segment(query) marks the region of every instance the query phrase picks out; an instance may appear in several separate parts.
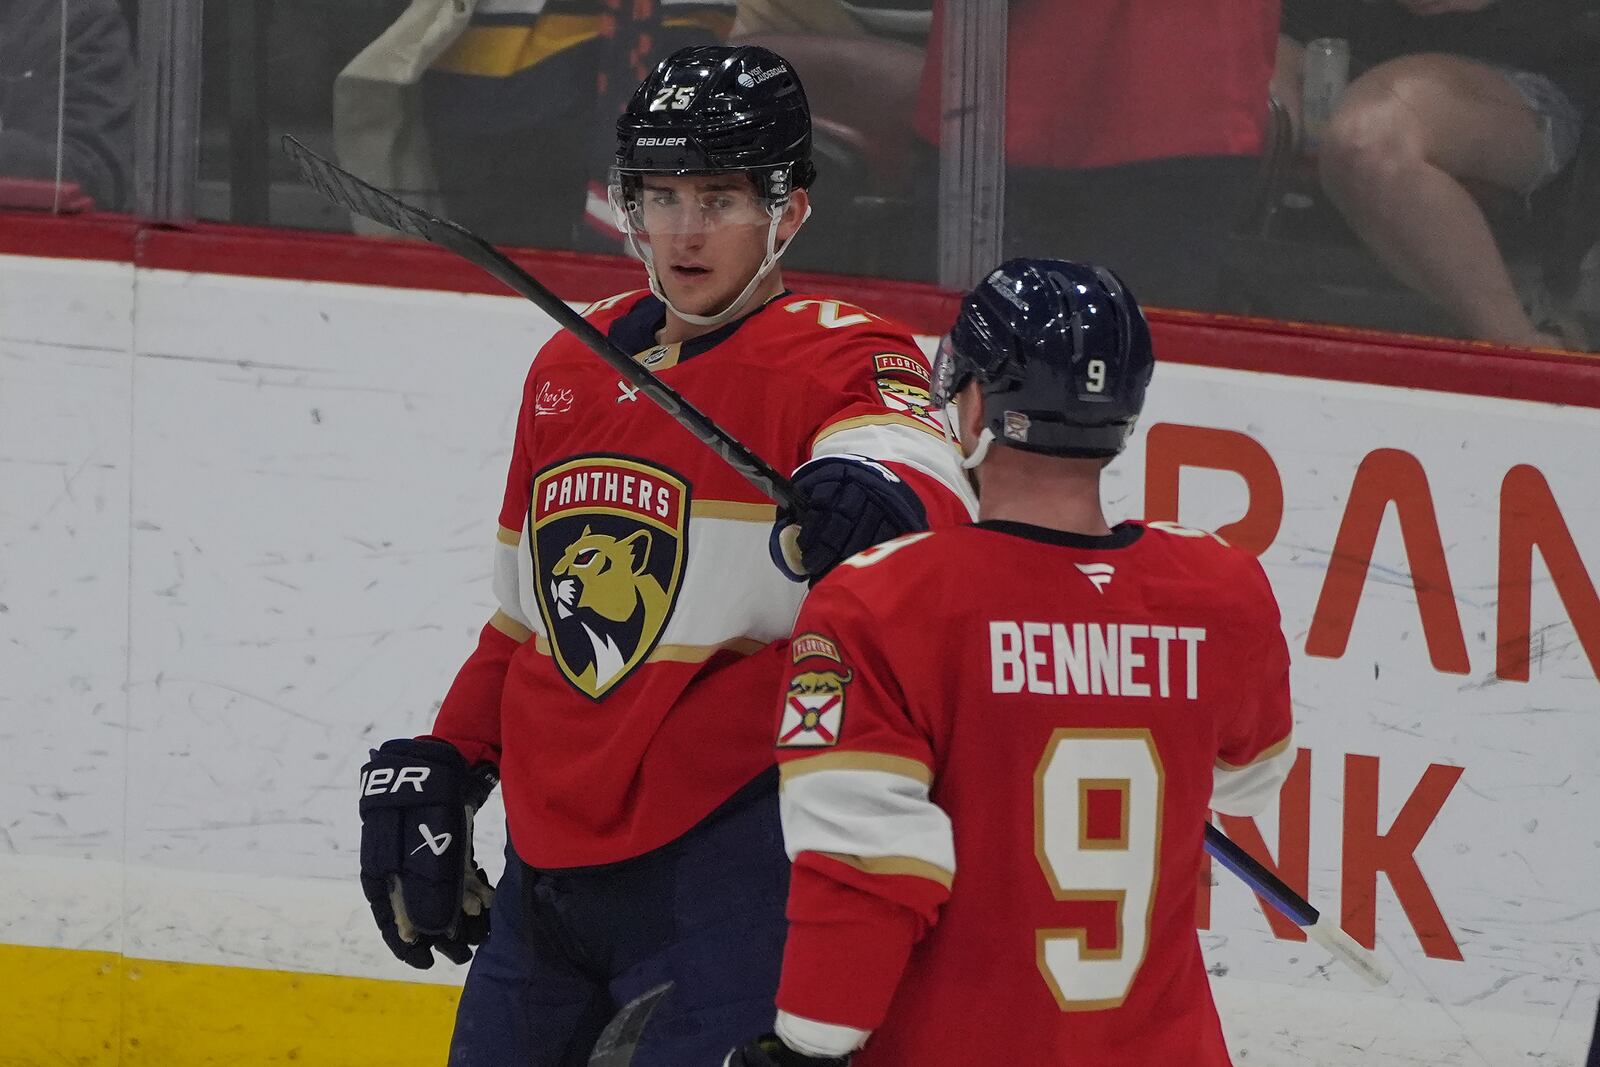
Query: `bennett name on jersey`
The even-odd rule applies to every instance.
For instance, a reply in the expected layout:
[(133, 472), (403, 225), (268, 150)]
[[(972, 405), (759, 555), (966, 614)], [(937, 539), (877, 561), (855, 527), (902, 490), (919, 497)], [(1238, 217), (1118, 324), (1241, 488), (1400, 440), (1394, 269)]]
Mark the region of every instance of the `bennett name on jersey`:
[(1199, 647), (1206, 639), (1206, 628), (1138, 623), (1056, 622), (997, 620), (988, 623), (992, 687), (994, 694), (1026, 692), (1048, 695), (1080, 695), (1169, 698), (1173, 692), (1175, 651), (1181, 647), (1182, 695), (1189, 701), (1199, 700)]

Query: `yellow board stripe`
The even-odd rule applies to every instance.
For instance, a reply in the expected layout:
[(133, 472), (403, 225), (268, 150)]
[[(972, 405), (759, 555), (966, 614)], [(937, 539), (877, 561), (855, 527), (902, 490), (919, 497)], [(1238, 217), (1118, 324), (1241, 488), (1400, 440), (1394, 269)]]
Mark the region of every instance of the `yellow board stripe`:
[(812, 773), (835, 770), (856, 771), (865, 770), (886, 772), (913, 779), (926, 786), (931, 786), (933, 775), (931, 769), (920, 761), (898, 756), (870, 752), (835, 751), (786, 761), (780, 765), (780, 781), (786, 783), (797, 777)]
[(819, 852), (818, 855), (824, 856), (866, 873), (885, 875), (900, 875), (918, 877), (933, 881), (949, 890), (953, 883), (953, 873), (928, 861), (903, 856), (883, 857), (865, 857), (833, 852)]
[(6, 1065), (74, 1064), (82, 1067), (212, 1067), (217, 1064), (299, 1063), (311, 1067), (435, 1067), (445, 1061), (459, 989), (454, 986), (132, 959), (106, 952), (0, 945), (0, 1025)]

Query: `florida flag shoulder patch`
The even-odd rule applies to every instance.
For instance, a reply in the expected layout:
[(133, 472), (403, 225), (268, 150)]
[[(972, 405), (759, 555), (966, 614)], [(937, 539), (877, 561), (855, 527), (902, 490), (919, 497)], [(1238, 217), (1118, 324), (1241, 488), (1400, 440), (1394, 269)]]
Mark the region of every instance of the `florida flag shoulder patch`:
[(801, 671), (792, 677), (786, 696), (777, 742), (779, 748), (828, 747), (838, 744), (842, 731), (848, 685), (854, 673), (842, 667), (838, 669), (825, 669)]

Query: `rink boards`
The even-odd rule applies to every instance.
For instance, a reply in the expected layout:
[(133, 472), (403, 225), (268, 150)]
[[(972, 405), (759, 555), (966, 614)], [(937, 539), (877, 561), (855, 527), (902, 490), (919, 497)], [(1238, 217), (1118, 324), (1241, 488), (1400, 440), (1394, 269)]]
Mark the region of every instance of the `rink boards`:
[[(440, 1063), (460, 970), (411, 971), (388, 957), (357, 888), (354, 783), (367, 746), (423, 727), (489, 611), (490, 548), (522, 377), (550, 322), (523, 301), (484, 295), (148, 269), (127, 263), (0, 256), (0, 976), (0, 1064)], [(1288, 879), (1386, 957), (1396, 977), (1377, 993), (1273, 925), (1225, 871), (1215, 873), (1204, 942), (1234, 1055), (1247, 1064), (1577, 1064), (1586, 1045), (1597, 997), (1600, 863), (1600, 486), (1600, 408), (1239, 369), (1187, 361), (1182, 331), (1158, 330), (1160, 365), (1137, 443), (1113, 468), (1106, 495), (1113, 511), (1217, 529), (1260, 554), (1277, 591), (1292, 652), (1299, 762), (1274, 815), (1224, 828), (1264, 847)], [(479, 852), (492, 860), (501, 844), (497, 807), (481, 819)]]

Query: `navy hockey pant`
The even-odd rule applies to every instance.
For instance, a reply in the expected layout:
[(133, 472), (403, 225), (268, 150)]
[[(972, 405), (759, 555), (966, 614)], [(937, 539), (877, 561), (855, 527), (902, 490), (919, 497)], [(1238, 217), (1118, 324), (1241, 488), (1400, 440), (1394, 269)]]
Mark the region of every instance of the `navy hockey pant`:
[(450, 1067), (582, 1067), (603, 1027), (623, 1003), (669, 978), (676, 984), (649, 1019), (633, 1067), (716, 1067), (730, 1048), (772, 1028), (786, 926), (784, 916), (789, 870), (783, 849), (776, 794), (765, 775), (762, 789), (746, 790), (675, 842), (629, 861), (597, 867), (548, 870), (526, 867), (508, 847), (506, 872), (496, 891), (490, 935), (473, 959), (458, 1009)]

